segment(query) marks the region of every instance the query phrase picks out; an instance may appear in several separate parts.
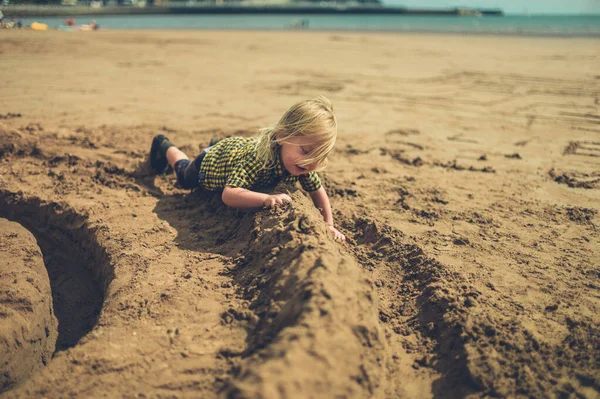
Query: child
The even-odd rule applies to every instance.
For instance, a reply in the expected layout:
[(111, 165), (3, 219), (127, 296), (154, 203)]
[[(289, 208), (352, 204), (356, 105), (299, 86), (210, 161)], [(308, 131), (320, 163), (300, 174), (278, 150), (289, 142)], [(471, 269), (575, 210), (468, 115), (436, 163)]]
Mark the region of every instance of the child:
[(251, 189), (281, 182), (292, 183), (300, 182), (304, 190), (308, 191), (316, 207), (320, 210), (329, 229), (337, 240), (345, 241), (345, 236), (334, 227), (329, 199), (316, 172), (325, 169), (327, 162), (327, 156), (334, 146), (337, 134), (337, 124), (331, 103), (326, 97), (320, 96), (314, 99), (299, 102), (290, 107), (276, 125), (261, 130), (256, 138), (238, 137), (226, 138), (207, 148), (192, 162), (162, 134), (154, 137), (150, 153), (150, 164), (157, 173), (165, 173), (171, 168), (176, 172), (178, 183), (184, 188), (192, 189), (198, 187), (213, 191), (223, 189), (222, 200), (226, 205), (236, 208), (252, 208), (277, 206), (292, 200), (287, 194), (267, 194), (256, 192)]

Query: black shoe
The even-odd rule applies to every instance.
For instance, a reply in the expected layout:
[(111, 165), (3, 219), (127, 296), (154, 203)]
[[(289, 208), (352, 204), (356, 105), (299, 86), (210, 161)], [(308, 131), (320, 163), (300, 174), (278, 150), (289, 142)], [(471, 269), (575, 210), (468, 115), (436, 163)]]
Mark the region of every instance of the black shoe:
[(170, 143), (167, 137), (163, 135), (159, 134), (153, 138), (152, 144), (149, 156), (150, 165), (157, 174), (164, 174), (168, 172), (170, 168), (166, 156), (166, 149), (169, 148), (164, 145), (165, 141)]

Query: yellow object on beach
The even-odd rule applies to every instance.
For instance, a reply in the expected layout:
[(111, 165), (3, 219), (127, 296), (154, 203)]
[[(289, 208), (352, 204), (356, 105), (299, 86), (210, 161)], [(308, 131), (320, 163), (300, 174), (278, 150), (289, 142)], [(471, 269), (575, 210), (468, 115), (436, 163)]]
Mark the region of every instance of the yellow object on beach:
[(30, 27), (31, 27), (32, 30), (37, 30), (44, 31), (48, 29), (48, 28), (47, 24), (35, 22), (33, 22)]

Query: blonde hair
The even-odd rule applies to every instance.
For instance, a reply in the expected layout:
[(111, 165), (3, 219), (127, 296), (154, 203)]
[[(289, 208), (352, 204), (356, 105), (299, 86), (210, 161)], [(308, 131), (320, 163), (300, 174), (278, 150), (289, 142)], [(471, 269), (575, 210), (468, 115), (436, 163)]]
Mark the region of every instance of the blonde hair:
[(272, 168), (275, 164), (277, 145), (290, 138), (300, 136), (308, 138), (314, 147), (299, 164), (299, 166), (306, 167), (310, 165), (315, 165), (314, 171), (319, 171), (325, 169), (329, 152), (333, 149), (337, 135), (337, 121), (333, 112), (333, 107), (329, 99), (321, 95), (312, 99), (301, 101), (291, 106), (284, 114), (277, 124), (261, 129), (257, 136), (256, 151), (259, 159), (263, 160), (263, 168)]

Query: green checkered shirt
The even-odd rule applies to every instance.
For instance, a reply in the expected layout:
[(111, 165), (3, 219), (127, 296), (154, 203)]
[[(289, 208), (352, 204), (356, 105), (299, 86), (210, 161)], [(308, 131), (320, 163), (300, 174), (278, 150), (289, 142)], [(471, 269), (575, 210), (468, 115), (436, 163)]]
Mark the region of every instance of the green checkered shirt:
[(278, 150), (276, 154), (275, 165), (268, 169), (263, 169), (263, 162), (258, 159), (255, 149), (256, 139), (247, 137), (232, 137), (221, 140), (207, 152), (200, 166), (199, 179), (201, 187), (212, 191), (222, 189), (226, 186), (238, 187), (248, 189), (270, 185), (274, 185), (280, 182), (294, 184), (299, 180), (303, 189), (310, 192), (318, 190), (322, 185), (320, 178), (316, 172), (312, 172), (298, 176), (291, 175), (283, 168)]

